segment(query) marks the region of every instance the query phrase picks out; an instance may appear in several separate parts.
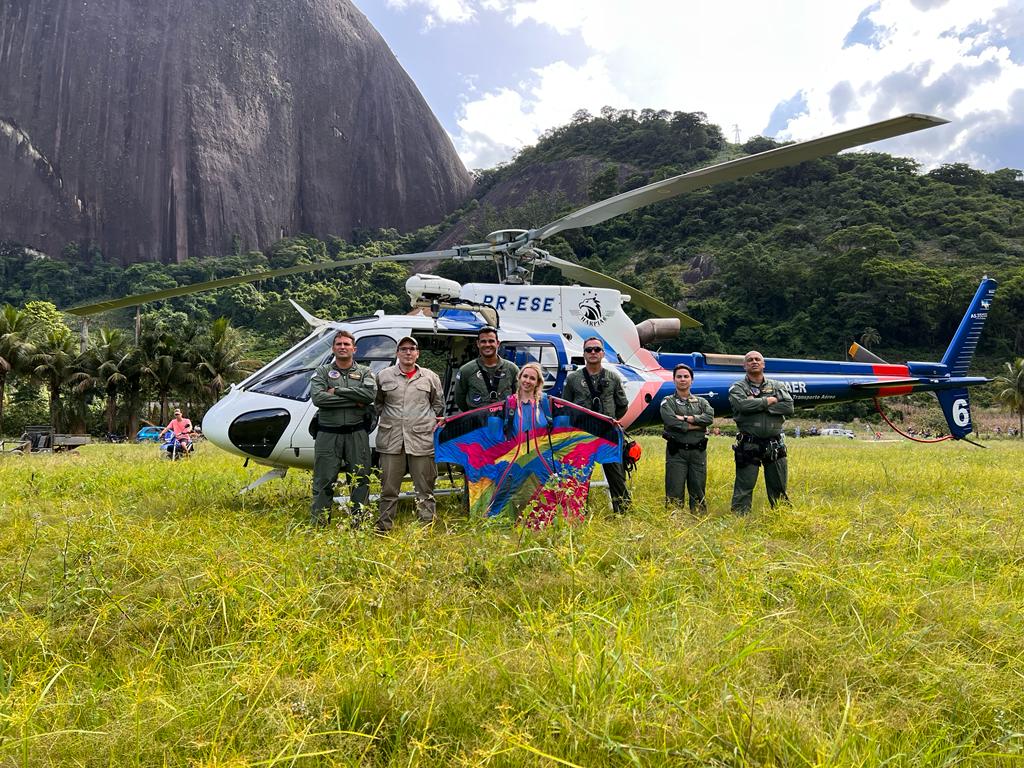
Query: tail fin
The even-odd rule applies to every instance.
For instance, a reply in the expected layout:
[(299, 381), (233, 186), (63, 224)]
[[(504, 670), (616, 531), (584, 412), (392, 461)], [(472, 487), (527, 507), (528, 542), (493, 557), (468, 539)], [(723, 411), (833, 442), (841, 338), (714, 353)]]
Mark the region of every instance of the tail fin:
[[(988, 316), (990, 304), (997, 285), (996, 281), (985, 276), (981, 283), (951, 342), (942, 359), (941, 363), (946, 366), (952, 377), (966, 376), (985, 322)], [(947, 421), (951, 417), (947, 411)], [(966, 399), (966, 390), (962, 394)], [(968, 423), (971, 422), (967, 413)], [(952, 428), (953, 422), (949, 422)]]
[(956, 439), (964, 439), (973, 429), (970, 409), (969, 394), (966, 388), (940, 391), (935, 393), (941, 406), (952, 436)]

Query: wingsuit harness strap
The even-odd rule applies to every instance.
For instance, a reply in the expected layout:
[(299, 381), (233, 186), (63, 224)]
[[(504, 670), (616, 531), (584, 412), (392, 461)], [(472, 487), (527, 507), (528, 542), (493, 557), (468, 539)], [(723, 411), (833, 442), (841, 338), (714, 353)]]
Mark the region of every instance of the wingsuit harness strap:
[(750, 434), (741, 432), (737, 435), (737, 440), (733, 447), (737, 467), (769, 465), (787, 456), (787, 451), (781, 435), (769, 438), (760, 438)]
[[(522, 412), (517, 408), (511, 407), (510, 399), (506, 398), (502, 411), (502, 418), (503, 434), (506, 439), (511, 439), (514, 435), (515, 431), (514, 426), (514, 420), (517, 414)], [(543, 411), (547, 421), (545, 429), (549, 440), (554, 427), (555, 409), (550, 399), (545, 399), (546, 407)], [(520, 429), (528, 432), (536, 430), (535, 426), (531, 429), (527, 429), (524, 425), (520, 424)], [(536, 424), (537, 418), (535, 412), (534, 417), (534, 425)]]

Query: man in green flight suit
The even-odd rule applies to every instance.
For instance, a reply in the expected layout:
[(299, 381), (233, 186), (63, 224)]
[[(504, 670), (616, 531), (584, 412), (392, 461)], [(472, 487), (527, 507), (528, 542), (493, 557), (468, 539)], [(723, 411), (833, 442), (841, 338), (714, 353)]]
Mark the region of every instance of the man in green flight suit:
[(356, 526), (365, 514), (369, 495), (369, 476), (371, 461), (369, 434), (374, 410), (372, 405), (376, 392), (376, 382), (370, 369), (354, 362), (355, 344), (353, 335), (345, 330), (338, 330), (332, 340), (333, 361), (316, 369), (311, 379), (311, 396), (313, 404), (318, 407), (318, 429), (315, 439), (312, 490), (311, 525), (322, 526), (329, 522), (334, 495), (333, 488), (341, 471), (346, 471), (350, 494), (352, 523)]
[(736, 473), (731, 508), (738, 514), (750, 513), (753, 490), (757, 481), (760, 465), (764, 466), (766, 488), (769, 502), (773, 507), (779, 500), (787, 501), (787, 453), (782, 434), (784, 421), (794, 412), (793, 398), (783, 383), (764, 377), (765, 361), (760, 351), (750, 351), (744, 357), (745, 377), (732, 385), (729, 390), (729, 400), (739, 432), (733, 449), (735, 453)]
[(662, 436), (667, 442), (665, 480), (666, 501), (681, 506), (684, 502), (684, 490), (689, 492), (689, 509), (692, 514), (705, 514), (707, 510), (705, 497), (707, 468), (706, 451), (708, 442), (707, 429), (713, 422), (714, 412), (709, 400), (692, 394), (693, 369), (685, 364), (677, 364), (673, 370), (674, 394), (663, 399), (660, 408), (664, 429)]
[[(602, 364), (605, 356), (603, 341), (596, 337), (590, 337), (583, 342), (585, 366), (568, 374), (562, 392), (562, 399), (609, 417), (617, 421), (625, 415), (629, 405), (621, 379), (616, 373), (604, 369)], [(623, 463), (602, 464), (609, 487), (614, 513), (620, 514), (628, 510), (631, 498), (627, 485)]]
[(460, 411), (466, 411), (502, 401), (516, 390), (519, 369), (515, 364), (498, 356), (498, 332), (493, 326), (484, 326), (477, 332), (477, 347), (480, 354), (478, 358), (467, 363), (460, 368), (455, 378), (455, 404)]

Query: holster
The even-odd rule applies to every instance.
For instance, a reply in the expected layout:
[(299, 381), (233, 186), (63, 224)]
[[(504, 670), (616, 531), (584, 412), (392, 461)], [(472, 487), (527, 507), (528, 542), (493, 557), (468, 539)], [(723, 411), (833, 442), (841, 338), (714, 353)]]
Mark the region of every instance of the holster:
[(737, 442), (733, 445), (736, 467), (769, 465), (787, 456), (786, 447), (781, 436), (770, 438), (759, 438), (746, 433), (740, 433), (737, 437)]

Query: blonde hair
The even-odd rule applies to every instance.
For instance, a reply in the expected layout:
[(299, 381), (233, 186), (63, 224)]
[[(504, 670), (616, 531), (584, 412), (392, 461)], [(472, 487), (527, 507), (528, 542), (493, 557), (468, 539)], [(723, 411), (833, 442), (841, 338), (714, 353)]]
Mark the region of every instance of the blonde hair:
[(521, 387), (522, 373), (528, 369), (534, 370), (538, 379), (538, 384), (533, 396), (538, 398), (543, 391), (545, 378), (543, 369), (539, 363), (535, 362), (528, 362), (522, 366), (517, 377), (517, 394)]

